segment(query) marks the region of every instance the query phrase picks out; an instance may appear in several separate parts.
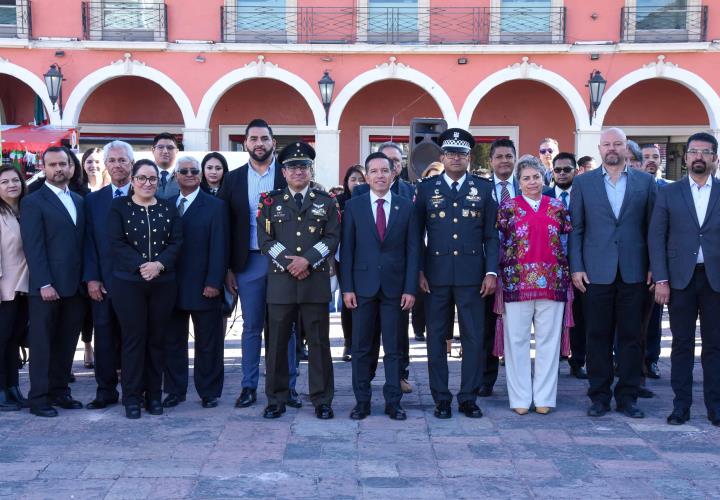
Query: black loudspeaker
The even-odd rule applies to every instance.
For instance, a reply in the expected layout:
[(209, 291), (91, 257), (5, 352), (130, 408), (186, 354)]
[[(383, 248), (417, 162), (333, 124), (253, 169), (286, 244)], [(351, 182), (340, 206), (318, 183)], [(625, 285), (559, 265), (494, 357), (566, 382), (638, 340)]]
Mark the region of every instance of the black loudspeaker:
[(432, 163), (439, 160), (441, 154), (441, 150), (438, 141), (439, 136), (448, 128), (447, 123), (444, 119), (434, 118), (415, 118), (411, 121), (410, 130), (410, 149), (409, 154), (408, 169), (410, 180), (414, 181), (421, 177), (423, 171)]

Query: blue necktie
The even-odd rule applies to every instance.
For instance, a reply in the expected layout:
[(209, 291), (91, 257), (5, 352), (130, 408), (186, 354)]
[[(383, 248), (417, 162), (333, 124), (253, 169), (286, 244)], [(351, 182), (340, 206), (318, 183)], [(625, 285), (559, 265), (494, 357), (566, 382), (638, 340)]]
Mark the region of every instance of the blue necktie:
[(565, 191), (560, 194), (560, 196), (561, 200), (565, 206), (565, 208), (568, 208), (568, 198), (569, 194)]
[(162, 171), (161, 174), (161, 186), (164, 190), (166, 188), (167, 182), (168, 172), (166, 171)]
[(118, 198), (124, 195), (121, 189), (117, 188), (114, 193), (114, 198)]

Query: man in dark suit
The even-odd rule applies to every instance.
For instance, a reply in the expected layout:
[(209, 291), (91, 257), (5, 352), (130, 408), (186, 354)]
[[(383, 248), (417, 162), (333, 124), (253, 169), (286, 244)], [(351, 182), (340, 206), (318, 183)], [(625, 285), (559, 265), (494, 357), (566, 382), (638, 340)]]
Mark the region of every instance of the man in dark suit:
[(121, 342), (119, 322), (112, 304), (112, 262), (109, 237), (107, 233), (107, 219), (112, 199), (128, 195), (130, 180), (134, 159), (132, 147), (128, 143), (120, 141), (114, 141), (105, 145), (103, 153), (105, 166), (110, 175), (111, 184), (95, 192), (88, 194), (85, 199), (85, 212), (86, 224), (84, 248), (84, 270), (83, 279), (87, 283), (88, 293), (93, 301), (92, 308), (94, 328), (95, 376), (97, 387), (95, 399), (86, 405), (87, 409), (102, 409), (118, 401), (118, 378), (117, 371), (120, 367), (120, 350)]
[(21, 233), (29, 271), (29, 305), (30, 323), (28, 339), (31, 354), (29, 403), (31, 414), (44, 417), (56, 417), (58, 412), (52, 406), (68, 409), (82, 409), (82, 404), (72, 398), (68, 384), (74, 355), (84, 315), (83, 299), (80, 293), (82, 281), (83, 240), (85, 224), (83, 200), (67, 188), (73, 173), (74, 165), (70, 157), (72, 153), (64, 147), (50, 147), (43, 154), (43, 162), (46, 175), (45, 185), (37, 191), (25, 197), (21, 203)]
[(601, 416), (609, 411), (612, 397), (613, 367), (612, 345), (617, 330), (616, 356), (619, 379), (614, 390), (617, 411), (631, 418), (644, 418), (644, 413), (636, 404), (642, 377), (641, 333), (643, 300), (651, 280), (648, 264), (647, 235), (649, 220), (658, 187), (649, 174), (625, 166), (626, 136), (622, 130), (612, 127), (601, 134), (599, 150), (603, 163), (601, 167), (574, 179), (570, 207), (573, 229), (569, 238), (570, 267), (574, 286), (585, 294), (583, 298), (587, 337), (587, 370), (589, 381), (588, 395), (592, 402), (587, 415), (594, 417)]
[(353, 344), (352, 348), (353, 388), (357, 403), (350, 415), (352, 419), (361, 420), (370, 415), (371, 385), (371, 364), (378, 361), (373, 348), (377, 323), (380, 327), (384, 351), (385, 385), (383, 391), (385, 402), (385, 413), (395, 420), (406, 420), (406, 414), (400, 405), (401, 396), (400, 337), (407, 336), (407, 330), (402, 330), (401, 315), (412, 308), (416, 296), (419, 265), (419, 233), (411, 200), (390, 193), (393, 166), (391, 159), (381, 152), (370, 154), (365, 162), (367, 182), (371, 189), (370, 193), (352, 198), (345, 206), (342, 231), (341, 267), (343, 299), (346, 306), (353, 311)]
[(152, 150), (155, 162), (160, 170), (160, 175), (157, 186), (156, 197), (164, 199), (168, 199), (178, 194), (179, 188), (175, 173), (176, 165), (176, 160), (179, 149), (176, 137), (168, 132), (163, 132), (154, 137)]
[(465, 327), (460, 329), (463, 352), (460, 389), (457, 398), (459, 411), (471, 418), (481, 418), (482, 412), (476, 403), (483, 376), (485, 360), (483, 343), (485, 318), (485, 298), (495, 291), (498, 265), (498, 233), (495, 227), (497, 206), (492, 197), (492, 188), (488, 180), (469, 174), (467, 170), (474, 139), (470, 133), (461, 129), (451, 128), (441, 134), (440, 142), (443, 152), (441, 158), (446, 171), (441, 175), (430, 177), (418, 185), (415, 206), (421, 237), (427, 232), (427, 242), (423, 247), (424, 257), (421, 261), (419, 286), (428, 296), (429, 303), (427, 344), (430, 388), (436, 407), (434, 415), (442, 419), (450, 418), (452, 395), (448, 387), (448, 369), (446, 351), (446, 337), (451, 318), (450, 310), (457, 305), (460, 323)]
[[(585, 323), (583, 315), (582, 294), (578, 289), (574, 289), (574, 300), (572, 306), (573, 316), (575, 325), (570, 330), (570, 344), (572, 356), (567, 360), (571, 371), (571, 375), (579, 379), (587, 379), (587, 373), (584, 367), (586, 355), (586, 340)], [(553, 176), (554, 186), (545, 188), (543, 195), (559, 199), (568, 210), (570, 206), (570, 195), (574, 178), (577, 174), (577, 164), (574, 154), (566, 152), (560, 152), (553, 159)], [(568, 235), (560, 235), (563, 247), (567, 254), (567, 245)]]
[(176, 173), (181, 194), (171, 200), (176, 204), (182, 222), (183, 240), (180, 256), (176, 265), (178, 292), (171, 326), (166, 339), (166, 363), (164, 375), (164, 392), (168, 394), (163, 403), (165, 408), (174, 407), (186, 399), (188, 380), (188, 349), (189, 319), (192, 318), (194, 335), (194, 379), (195, 387), (204, 408), (216, 407), (222, 391), (224, 374), (224, 336), (221, 295), (228, 260), (227, 213), (224, 202), (200, 189), (201, 175), (199, 163), (194, 157), (185, 156), (178, 159)]
[(659, 190), (650, 228), (649, 241), (652, 272), (656, 281), (655, 296), (658, 304), (669, 304), (670, 323), (672, 334), (671, 369), (671, 383), (674, 393), (673, 410), (666, 420), (670, 425), (679, 425), (689, 421), (692, 396), (694, 354), (696, 339), (696, 322), (699, 314), (702, 345), (703, 390), (708, 419), (712, 425), (720, 427), (720, 317), (720, 221), (720, 184), (712, 176), (717, 155), (718, 142), (715, 137), (707, 133), (696, 133), (688, 139), (684, 161), (688, 168), (688, 176)]
[[(248, 407), (256, 402), (263, 328), (266, 316), (267, 258), (261, 254), (258, 242), (256, 214), (260, 194), (287, 187), (287, 183), (275, 161), (276, 142), (270, 127), (263, 119), (254, 119), (246, 126), (244, 147), (250, 156), (248, 163), (228, 173), (218, 195), (227, 205), (229, 217), (230, 239), (230, 261), (225, 283), (228, 288), (238, 294), (243, 317), (242, 348), (242, 390), (236, 402), (236, 407)], [(290, 338), (290, 346), (288, 350), (291, 375), (291, 405), (296, 406), (300, 403), (292, 383), (295, 373), (295, 335)]]

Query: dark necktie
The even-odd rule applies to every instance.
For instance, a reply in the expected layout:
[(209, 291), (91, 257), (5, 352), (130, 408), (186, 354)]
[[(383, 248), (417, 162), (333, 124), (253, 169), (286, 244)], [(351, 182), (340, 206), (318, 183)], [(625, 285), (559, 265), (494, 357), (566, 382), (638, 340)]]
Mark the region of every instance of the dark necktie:
[(163, 170), (162, 172), (161, 170), (161, 177), (160, 184), (162, 189), (165, 189), (167, 182), (168, 172)]
[(384, 209), (384, 201), (385, 200), (381, 199), (376, 200), (377, 205), (376, 224), (377, 231), (381, 241), (383, 241), (385, 236), (386, 230), (386, 217)]
[(507, 187), (508, 183), (508, 181), (501, 181), (500, 183), (502, 187), (501, 188), (501, 204), (505, 202), (510, 199), (510, 195), (509, 191)]
[(456, 197), (458, 193), (458, 182), (456, 181), (454, 181), (451, 186), (451, 190), (454, 197)]
[(118, 198), (123, 196), (123, 193), (121, 189), (117, 188), (114, 193), (114, 198)]
[(180, 216), (183, 216), (185, 211), (187, 202), (187, 198), (183, 197), (182, 197), (178, 206), (178, 212)]
[(296, 203), (298, 210), (301, 210), (303, 202), (303, 197), (302, 193), (297, 193), (294, 195), (294, 199)]
[(560, 195), (561, 200), (565, 206), (565, 208), (568, 208), (568, 195), (567, 191), (563, 191)]

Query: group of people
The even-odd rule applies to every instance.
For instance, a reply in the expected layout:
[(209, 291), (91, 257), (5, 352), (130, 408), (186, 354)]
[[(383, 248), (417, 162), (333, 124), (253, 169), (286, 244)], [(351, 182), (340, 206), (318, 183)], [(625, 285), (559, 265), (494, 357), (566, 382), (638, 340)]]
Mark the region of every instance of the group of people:
[[(642, 161), (634, 167), (623, 130), (605, 129), (599, 141), (600, 167), (594, 168), (594, 159), (560, 151), (556, 140), (542, 139), (537, 156), (518, 156), (513, 141), (500, 138), (490, 145), (490, 178), (469, 171), (474, 139), (468, 131), (451, 127), (440, 136), (441, 162), (431, 165), (414, 186), (402, 179), (402, 148), (390, 142), (346, 172), (343, 193), (336, 198), (313, 181), (314, 148), (303, 142), (293, 142), (277, 153), (271, 126), (257, 118), (245, 128), (248, 163), (230, 172), (222, 155), (210, 152), (201, 162), (179, 154), (174, 136), (160, 133), (153, 144), (154, 161), (134, 161), (132, 147), (117, 140), (106, 145), (102, 153), (110, 184), (82, 197), (67, 188), (74, 174), (73, 154), (61, 147), (44, 152), (45, 184), (27, 197), (24, 181), (14, 168), (0, 169), (0, 242), (2, 246), (0, 337), (0, 410), (28, 407), (35, 416), (56, 416), (55, 406), (73, 410), (83, 405), (71, 397), (68, 381), (87, 300), (91, 302), (95, 333), (96, 398), (85, 406), (94, 410), (119, 402), (118, 381), (127, 418), (140, 418), (142, 405), (152, 415), (184, 402), (188, 391), (187, 344), (190, 318), (195, 338), (194, 383), (204, 407), (216, 407), (222, 391), (225, 291), (236, 294), (242, 311), (242, 389), (234, 405), (245, 408), (256, 404), (263, 336), (265, 344), (265, 418), (280, 418), (288, 407), (303, 407), (295, 388), (298, 371), (297, 343), (302, 336), (308, 343), (309, 398), (318, 419), (333, 418), (334, 377), (329, 338), (330, 276), (338, 275), (343, 302), (344, 359), (352, 363), (352, 385), (356, 403), (349, 417), (360, 421), (371, 414), (371, 384), (383, 346), (385, 414), (396, 421), (407, 418), (400, 399), (413, 389), (408, 381), (410, 316), (417, 340), (427, 340), (429, 383), (437, 418), (451, 418), (453, 398), (466, 418), (483, 417), (476, 398), (492, 395), (500, 359), (504, 360), (510, 409), (518, 414), (549, 413), (556, 407), (559, 359), (568, 355), (573, 376), (589, 379), (590, 417), (605, 415), (614, 396), (618, 413), (642, 419), (637, 397), (653, 397), (643, 379), (658, 376), (660, 317), (667, 303), (673, 336), (671, 382), (675, 397), (668, 424), (682, 424), (689, 419), (696, 319), (700, 315), (705, 404), (710, 422), (720, 427), (720, 326), (712, 317), (720, 295), (720, 278), (713, 263), (720, 235), (719, 188), (713, 178), (717, 159), (717, 139), (703, 132), (689, 137), (685, 154), (688, 176), (670, 185), (658, 178), (659, 150), (653, 144), (641, 147)], [(28, 322), (29, 308), (30, 392), (26, 401), (17, 385), (17, 343)], [(448, 339), (452, 339), (456, 310), (462, 348), (459, 392), (449, 390)]]

